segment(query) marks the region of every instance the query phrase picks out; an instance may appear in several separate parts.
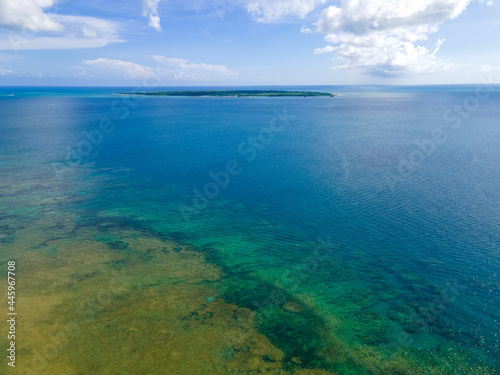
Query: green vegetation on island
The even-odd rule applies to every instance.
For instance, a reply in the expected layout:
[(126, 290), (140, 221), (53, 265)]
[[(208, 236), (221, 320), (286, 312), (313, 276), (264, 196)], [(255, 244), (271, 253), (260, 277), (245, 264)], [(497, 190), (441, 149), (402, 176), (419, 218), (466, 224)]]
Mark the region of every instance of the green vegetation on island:
[(168, 91), (146, 92), (124, 93), (119, 93), (119, 95), (138, 95), (161, 96), (176, 96), (199, 97), (292, 97), (312, 97), (323, 96), (331, 97), (336, 96), (331, 93), (327, 93), (303, 91), (266, 90), (242, 90), (204, 91), (196, 91)]

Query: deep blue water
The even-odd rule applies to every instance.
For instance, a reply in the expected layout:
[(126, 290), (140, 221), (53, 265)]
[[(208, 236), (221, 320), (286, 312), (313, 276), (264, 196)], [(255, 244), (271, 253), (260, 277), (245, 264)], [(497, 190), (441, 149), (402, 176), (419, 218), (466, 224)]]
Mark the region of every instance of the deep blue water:
[[(196, 247), (212, 244), (213, 261), (235, 271), (247, 272), (258, 280), (280, 286), (292, 294), (309, 296), (317, 308), (318, 315), (333, 314), (346, 324), (337, 336), (353, 345), (359, 342), (380, 349), (408, 347), (440, 357), (443, 347), (463, 354), (471, 364), (483, 363), (498, 369), (500, 290), (500, 86), (489, 86), (477, 94), (478, 86), (430, 86), (408, 87), (372, 86), (286, 87), (337, 93), (337, 97), (297, 98), (191, 98), (114, 96), (131, 88), (0, 88), (0, 176), (23, 178), (35, 170), (40, 181), (57, 179), (60, 189), (81, 180), (92, 182), (89, 199), (58, 207), (62, 211), (75, 210), (79, 225), (91, 225), (103, 217), (120, 218)], [(308, 269), (296, 288), (284, 282), (286, 271), (307, 262), (318, 239), (331, 241), (328, 259), (336, 265)], [(223, 175), (230, 161), (238, 172), (214, 192), (212, 174)], [(384, 330), (372, 333), (373, 323), (365, 320), (370, 312), (384, 321)], [(205, 191), (215, 196), (197, 200), (202, 206), (192, 207), (198, 191)], [(9, 202), (3, 198), (0, 211), (6, 212)], [(378, 338), (363, 341), (367, 334)], [(353, 300), (353, 291), (363, 296)], [(108, 132), (97, 130), (103, 123)]]

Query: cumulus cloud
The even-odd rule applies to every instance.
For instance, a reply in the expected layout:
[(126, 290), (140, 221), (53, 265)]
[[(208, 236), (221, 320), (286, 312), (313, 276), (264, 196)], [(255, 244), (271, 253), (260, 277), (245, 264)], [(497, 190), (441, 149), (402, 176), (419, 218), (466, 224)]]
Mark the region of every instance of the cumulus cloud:
[[(249, 13), (254, 21), (262, 23), (269, 23), (278, 22), (287, 18), (298, 18), (302, 19), (315, 10), (318, 5), (324, 4), (329, 0), (196, 0), (194, 7), (197, 11), (207, 10), (212, 14), (222, 18), (228, 13), (243, 8)], [(153, 0), (142, 0), (145, 1), (155, 1)]]
[(192, 63), (187, 60), (178, 58), (172, 58), (161, 56), (153, 56), (156, 62), (165, 67), (164, 70), (169, 70), (179, 79), (200, 79), (204, 80), (218, 76), (224, 76), (229, 77), (237, 74), (223, 65), (212, 65), (204, 63)]
[(148, 25), (157, 31), (162, 31), (159, 14), (158, 13), (158, 4), (161, 0), (143, 0), (142, 3), (143, 9), (142, 14), (144, 17), (148, 17), (149, 20)]
[(193, 63), (183, 59), (160, 56), (152, 56), (156, 63), (155, 68), (126, 61), (104, 58), (100, 58), (92, 60), (83, 60), (81, 70), (76, 76), (80, 78), (89, 79), (111, 79), (142, 80), (152, 78), (156, 80), (170, 81), (175, 80), (194, 80), (203, 81), (224, 80), (236, 76), (236, 73), (230, 70), (224, 65), (212, 65), (204, 63)]
[(322, 48), (318, 48), (314, 50), (314, 54), (320, 54), (331, 53), (335, 51), (335, 47), (328, 45)]
[(78, 76), (85, 78), (99, 78), (103, 77), (110, 78), (139, 79), (151, 78), (155, 75), (151, 68), (130, 62), (119, 60), (104, 58), (99, 58), (92, 60), (85, 60), (81, 62), (89, 68), (83, 70)]
[(315, 25), (315, 31), (326, 35), (324, 40), (330, 44), (323, 48), (316, 49), (315, 53), (333, 52), (338, 60), (344, 63), (339, 68), (359, 69), (366, 73), (384, 75), (406, 75), (432, 73), (451, 69), (457, 65), (438, 59), (436, 55), (444, 40), (438, 39), (430, 49), (415, 43), (428, 39), (429, 34), (437, 31), (439, 25), (460, 15), (469, 6), (470, 0), (343, 0), (340, 7), (333, 5), (324, 9), (319, 20)]
[(101, 47), (113, 42), (121, 41), (117, 36), (119, 25), (113, 22), (93, 17), (62, 15), (45, 12), (55, 5), (55, 0), (0, 0), (0, 28), (7, 29), (8, 33), (0, 33), (0, 50), (36, 49), (57, 49), (90, 48)]
[(286, 17), (291, 16), (297, 17), (303, 19), (314, 10), (317, 5), (325, 4), (326, 0), (249, 0), (244, 0), (245, 7), (255, 21), (265, 23), (276, 22)]
[(300, 30), (302, 32), (300, 33), (307, 34), (312, 34), (314, 33), (312, 29), (306, 26), (302, 26)]
[(45, 13), (44, 9), (50, 8), (55, 4), (55, 0), (19, 0), (15, 1), (9, 0), (0, 0), (0, 26), (4, 26), (19, 29), (34, 31), (61, 31), (63, 26), (53, 19), (51, 15)]

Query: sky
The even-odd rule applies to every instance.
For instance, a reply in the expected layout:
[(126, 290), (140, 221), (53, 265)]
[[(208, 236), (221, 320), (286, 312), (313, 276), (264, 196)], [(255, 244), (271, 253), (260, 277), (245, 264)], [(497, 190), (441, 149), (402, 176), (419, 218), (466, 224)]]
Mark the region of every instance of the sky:
[(0, 0), (0, 86), (21, 85), (44, 86), (226, 86), (382, 84), (396, 85), (477, 83), (483, 81), (500, 82), (500, 0), (182, 0)]

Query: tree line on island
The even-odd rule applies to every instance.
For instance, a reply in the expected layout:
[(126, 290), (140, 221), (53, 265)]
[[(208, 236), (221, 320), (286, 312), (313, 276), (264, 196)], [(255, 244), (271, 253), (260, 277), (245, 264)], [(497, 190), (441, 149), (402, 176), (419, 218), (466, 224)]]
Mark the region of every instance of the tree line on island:
[(119, 95), (136, 95), (159, 96), (176, 96), (199, 97), (316, 97), (321, 96), (332, 97), (336, 94), (327, 93), (304, 91), (267, 90), (221, 90), (223, 91), (215, 90), (194, 90), (190, 91), (167, 91), (145, 92), (123, 93), (119, 93)]

